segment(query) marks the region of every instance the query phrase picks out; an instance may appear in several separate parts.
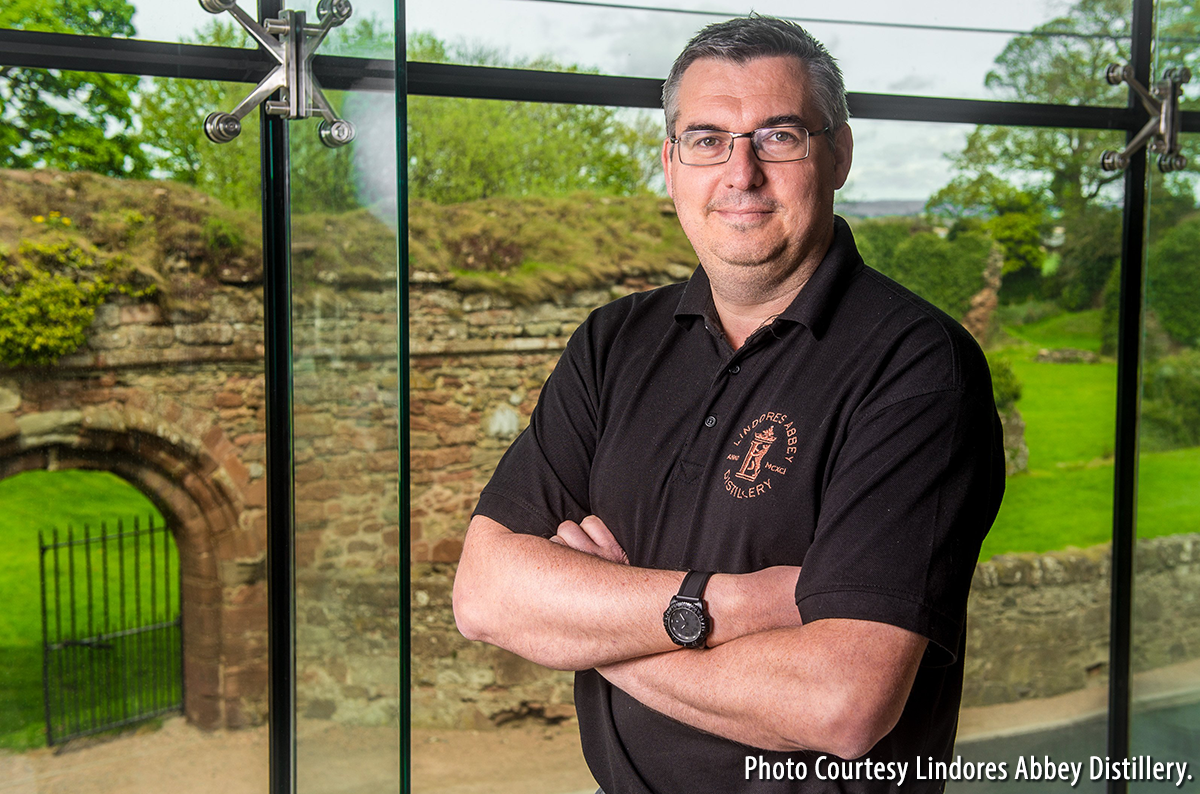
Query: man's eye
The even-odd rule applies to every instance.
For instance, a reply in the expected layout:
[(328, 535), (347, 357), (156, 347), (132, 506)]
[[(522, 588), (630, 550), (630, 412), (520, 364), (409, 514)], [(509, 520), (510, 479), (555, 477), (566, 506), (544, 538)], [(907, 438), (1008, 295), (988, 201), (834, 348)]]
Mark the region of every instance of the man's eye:
[(707, 136), (696, 139), (693, 145), (695, 148), (712, 148), (719, 147), (722, 143), (721, 139), (716, 136)]
[(788, 130), (773, 130), (768, 139), (772, 143), (792, 145), (799, 141), (799, 137), (794, 131)]

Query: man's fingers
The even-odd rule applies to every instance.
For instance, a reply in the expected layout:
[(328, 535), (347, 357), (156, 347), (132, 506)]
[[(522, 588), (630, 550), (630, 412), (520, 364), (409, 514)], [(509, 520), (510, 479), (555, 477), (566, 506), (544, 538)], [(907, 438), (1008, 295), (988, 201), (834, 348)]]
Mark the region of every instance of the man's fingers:
[(579, 551), (597, 556), (602, 556), (600, 548), (596, 545), (587, 532), (582, 529), (578, 523), (566, 521), (559, 525), (556, 536), (562, 544)]
[(552, 540), (575, 550), (621, 564), (628, 564), (627, 556), (614, 537), (601, 520), (594, 516), (588, 516), (579, 523), (564, 520), (558, 527), (556, 536)]
[(599, 517), (590, 514), (580, 522), (581, 529), (586, 532), (594, 544), (603, 551), (602, 556), (611, 561), (625, 564), (629, 563), (627, 555), (615, 537)]

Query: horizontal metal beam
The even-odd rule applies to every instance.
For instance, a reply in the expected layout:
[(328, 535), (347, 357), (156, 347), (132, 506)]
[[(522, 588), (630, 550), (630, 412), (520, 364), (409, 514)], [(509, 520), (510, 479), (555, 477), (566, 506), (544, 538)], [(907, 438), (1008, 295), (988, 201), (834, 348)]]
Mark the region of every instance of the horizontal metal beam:
[(661, 108), (662, 81), (654, 79), (520, 69), (411, 62), (408, 66), (408, 91), (410, 95), (422, 95), (522, 101), (649, 108)]
[[(258, 83), (275, 63), (261, 50), (0, 29), (0, 65), (251, 83)], [(449, 64), (407, 63), (408, 94), (433, 96), (650, 108), (661, 108), (661, 81), (656, 79)], [(1078, 106), (861, 93), (848, 95), (852, 116), (865, 119), (1045, 127), (1134, 130), (1138, 125), (1135, 114), (1126, 107)], [(314, 73), (322, 86), (333, 90), (394, 91), (395, 82), (394, 61), (318, 54), (313, 61)], [(1180, 113), (1183, 132), (1200, 132), (1200, 111)]]
[(852, 117), (857, 118), (888, 120), (1018, 126), (1095, 129), (1130, 129), (1135, 122), (1133, 115), (1126, 107), (1071, 106), (1030, 103), (859, 93), (850, 93), (847, 97)]
[[(278, 63), (260, 49), (238, 48), (0, 29), (0, 66), (9, 66), (246, 83), (257, 84)], [(393, 92), (395, 84), (394, 60), (372, 59), (320, 55), (313, 58), (313, 72), (320, 84), (326, 89)]]

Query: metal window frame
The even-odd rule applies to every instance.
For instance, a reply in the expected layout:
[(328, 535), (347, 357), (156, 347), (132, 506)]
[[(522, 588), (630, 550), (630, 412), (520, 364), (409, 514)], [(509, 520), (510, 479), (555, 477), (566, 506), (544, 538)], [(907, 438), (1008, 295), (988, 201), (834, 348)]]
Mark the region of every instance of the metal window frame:
[[(268, 442), (268, 556), (275, 561), (269, 573), (270, 613), (271, 794), (295, 794), (295, 603), (292, 536), (291, 357), (290, 274), (287, 133), (281, 119), (263, 117), (264, 323), (266, 327)], [(1108, 731), (1108, 756), (1127, 757), (1130, 737), (1130, 663), (1132, 634), (1133, 550), (1136, 517), (1142, 306), (1146, 212), (1146, 154), (1136, 154), (1126, 172), (1122, 240), (1114, 480)], [(406, 96), (418, 95), (653, 108), (660, 107), (660, 81), (654, 79), (471, 66), (406, 62), (404, 14), (406, 0), (396, 0), (396, 60), (317, 55), (313, 62), (314, 75), (327, 89), (396, 92), (398, 162), (406, 161)], [(1, 29), (0, 65), (257, 83), (274, 63), (258, 50)], [(1130, 140), (1148, 116), (1131, 90), (1126, 107), (1079, 106), (857, 93), (848, 96), (853, 117), (883, 120), (1125, 130)], [(407, 180), (398, 172), (399, 222), (399, 293), (400, 412), (407, 414), (409, 363), (407, 261)], [(1132, 66), (1139, 81), (1149, 84), (1154, 27), (1154, 0), (1132, 0)], [(400, 421), (401, 537), (408, 536), (409, 441), (407, 421)], [(401, 593), (410, 591), (409, 548), (401, 543)], [(1200, 133), (1200, 111), (1181, 112), (1182, 131)], [(283, 0), (260, 0), (260, 17), (277, 14)], [(401, 719), (406, 727), (410, 713), (409, 686), (402, 687)], [(410, 787), (409, 753), (404, 748), (401, 778), (404, 792)], [(1125, 794), (1126, 781), (1109, 781), (1109, 794)], [(409, 658), (401, 655), (401, 682), (409, 681)], [(408, 610), (401, 610), (403, 637), (410, 627)]]

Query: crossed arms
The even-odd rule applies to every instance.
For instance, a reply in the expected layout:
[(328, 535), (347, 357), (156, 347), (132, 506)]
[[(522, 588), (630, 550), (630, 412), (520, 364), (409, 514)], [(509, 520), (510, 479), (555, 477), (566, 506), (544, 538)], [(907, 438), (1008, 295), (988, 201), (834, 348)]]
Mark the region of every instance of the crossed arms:
[(695, 728), (751, 746), (772, 750), (816, 749), (846, 758), (861, 757), (897, 724), (926, 646), (926, 638), (893, 625), (860, 620), (828, 619), (802, 625), (794, 598), (799, 567), (778, 566), (746, 574), (715, 574), (704, 595), (713, 624), (708, 650), (682, 650), (671, 642), (662, 626), (661, 614), (683, 579), (683, 572), (631, 567), (613, 536), (597, 517), (561, 524), (554, 539), (516, 533), (485, 516), (475, 516), (469, 528), (454, 585), (454, 609), (458, 628), (469, 639), (486, 641), (550, 668), (581, 670), (596, 668), (609, 682), (651, 708)]

